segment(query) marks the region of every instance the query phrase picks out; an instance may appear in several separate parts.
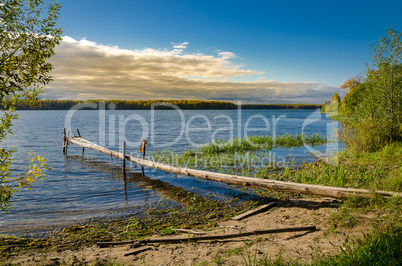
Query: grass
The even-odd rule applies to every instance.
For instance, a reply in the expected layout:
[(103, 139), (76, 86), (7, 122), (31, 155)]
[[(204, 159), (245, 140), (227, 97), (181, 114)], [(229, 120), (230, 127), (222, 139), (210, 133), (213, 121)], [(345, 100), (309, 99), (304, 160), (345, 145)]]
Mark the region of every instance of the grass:
[[(276, 147), (283, 147), (287, 148), (294, 147), (300, 147), (306, 144), (317, 145), (326, 143), (327, 141), (326, 137), (324, 137), (318, 134), (313, 134), (309, 136), (301, 134), (297, 134), (293, 136), (288, 134), (276, 136), (274, 137), (269, 135), (255, 136), (251, 136), (240, 138), (235, 138), (228, 140), (222, 140), (209, 143), (196, 147), (193, 153), (201, 153), (206, 155), (210, 155), (219, 153), (224, 152), (242, 152), (252, 150), (271, 150)], [(191, 151), (186, 151), (189, 152), (191, 155)]]
[(276, 158), (274, 153), (270, 151), (275, 147), (285, 147), (283, 148), (299, 147), (305, 144), (314, 145), (318, 145), (326, 143), (327, 139), (317, 134), (313, 134), (310, 136), (300, 134), (292, 135), (286, 134), (274, 137), (268, 135), (260, 136), (251, 136), (243, 138), (237, 138), (208, 143), (201, 146), (186, 150), (180, 154), (174, 154), (171, 150), (167, 149), (152, 153), (153, 160), (171, 165), (189, 168), (195, 168), (223, 173), (240, 175), (261, 177), (272, 172), (283, 170), (285, 166), (294, 167), (294, 162), (291, 157), (289, 161), (284, 161), (283, 158)]
[[(343, 158), (339, 158), (339, 162), (336, 164), (330, 164), (323, 161), (319, 161), (315, 163), (307, 164), (292, 172), (290, 168), (285, 169), (285, 171), (263, 176), (263, 177), (273, 179), (302, 183), (316, 184), (323, 185), (340, 187), (361, 188), (377, 190), (386, 190), (401, 191), (401, 186), (397, 183), (400, 181), (398, 176), (396, 175), (399, 170), (400, 166), (391, 163), (386, 159), (378, 161), (370, 165), (363, 164), (358, 158), (347, 156)], [(392, 180), (395, 184), (390, 187), (388, 182)]]
[[(316, 184), (340, 187), (361, 188), (376, 190), (387, 190), (401, 192), (402, 188), (402, 143), (395, 143), (387, 146), (376, 152), (362, 152), (344, 151), (339, 153), (336, 161), (330, 162), (319, 160), (313, 163), (300, 165), (296, 165), (291, 158), (286, 162), (276, 161), (272, 154), (269, 150), (255, 151), (245, 151), (233, 152), (224, 145), (218, 150), (219, 145), (212, 144), (208, 144), (198, 149), (204, 149), (204, 151), (197, 150), (195, 151), (188, 150), (181, 154), (174, 154), (169, 150), (153, 153), (154, 160), (172, 165), (190, 168), (195, 168), (229, 174), (248, 176), (301, 183)], [(284, 137), (283, 139), (294, 139), (291, 137)]]
[(353, 241), (351, 244), (347, 244), (338, 255), (332, 256), (314, 261), (311, 265), (387, 265), (402, 265), (402, 226), (391, 226), (382, 231), (377, 231), (370, 234), (365, 234), (363, 238), (359, 238)]

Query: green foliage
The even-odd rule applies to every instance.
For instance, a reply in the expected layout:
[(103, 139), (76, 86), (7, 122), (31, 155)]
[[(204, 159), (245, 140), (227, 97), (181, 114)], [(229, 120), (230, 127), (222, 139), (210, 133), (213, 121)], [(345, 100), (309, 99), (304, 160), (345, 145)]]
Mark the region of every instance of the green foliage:
[(359, 105), (363, 100), (365, 96), (366, 92), (366, 85), (364, 83), (357, 85), (353, 90), (349, 90), (349, 91), (345, 96), (342, 102), (341, 103), (341, 115), (346, 116), (348, 117), (353, 115), (356, 112)]
[(373, 66), (366, 65), (366, 92), (361, 104), (355, 113), (358, 120), (368, 120), (373, 121), (373, 124), (379, 127), (381, 131), (385, 132), (386, 141), (390, 141), (402, 138), (401, 126), (402, 120), (402, 33), (389, 28), (386, 36), (378, 39), (378, 43), (372, 45)]
[(338, 164), (334, 165), (321, 161), (311, 164), (306, 165), (297, 171), (285, 171), (271, 174), (268, 178), (295, 182), (343, 187), (360, 188), (379, 190), (398, 191), (402, 191), (402, 183), (401, 176), (402, 166), (399, 164), (402, 159), (402, 145), (393, 144), (384, 147), (383, 149), (376, 152), (366, 152), (368, 153), (359, 152), (345, 151), (339, 154), (338, 159)]
[[(53, 66), (46, 60), (54, 54), (54, 49), (61, 39), (61, 30), (55, 26), (60, 5), (52, 2), (44, 7), (43, 0), (5, 0), (0, 5), (0, 84), (1, 90), (0, 99), (4, 109), (0, 117), (0, 144), (7, 134), (12, 134), (12, 120), (18, 117), (14, 112), (17, 102), (23, 102), (30, 105), (34, 104), (38, 96), (42, 91), (42, 87), (51, 81), (50, 72)], [(0, 154), (0, 209), (5, 211), (12, 195), (17, 189), (13, 186), (10, 168), (12, 161), (11, 157), (14, 150), (1, 149)], [(18, 187), (25, 186), (29, 188), (36, 177), (40, 178), (46, 165), (43, 158), (31, 156), (27, 174), (18, 176), (13, 180), (18, 183)]]
[(332, 98), (332, 102), (334, 103), (338, 103), (342, 100), (340, 100), (340, 97), (338, 93), (339, 92), (335, 92)]
[(387, 144), (387, 139), (385, 133), (382, 129), (380, 122), (369, 120), (360, 120), (354, 121), (345, 124), (340, 132), (341, 137), (344, 143), (349, 150), (354, 153), (363, 152), (372, 152), (376, 151), (380, 149)]
[[(373, 65), (366, 64), (366, 77), (363, 83), (360, 78), (352, 78), (345, 82), (342, 88), (349, 88), (349, 92), (345, 96), (339, 107), (339, 114), (345, 117), (349, 117), (348, 123), (341, 134), (348, 148), (357, 152), (376, 151), (395, 141), (402, 140), (402, 33), (389, 28), (385, 37), (379, 38), (377, 43), (372, 45)], [(325, 108), (326, 111), (331, 108)]]
[(326, 103), (321, 111), (327, 113), (331, 116), (337, 116), (339, 114), (339, 110), (340, 106), (339, 102), (335, 102), (331, 103)]
[[(2, 183), (0, 186), (0, 210), (7, 212), (8, 209), (10, 208), (8, 204), (11, 198), (13, 193), (17, 192), (21, 187), (25, 187), (31, 189), (37, 178), (43, 180), (44, 173), (42, 172), (46, 169), (48, 169), (45, 158), (37, 156), (33, 152), (29, 153), (29, 158), (27, 159), (28, 165), (26, 171), (19, 174), (12, 178), (10, 176), (12, 172), (10, 168), (12, 160), (11, 157), (12, 152), (8, 150), (1, 149), (1, 160), (0, 179)], [(2, 154), (7, 153), (9, 154)]]

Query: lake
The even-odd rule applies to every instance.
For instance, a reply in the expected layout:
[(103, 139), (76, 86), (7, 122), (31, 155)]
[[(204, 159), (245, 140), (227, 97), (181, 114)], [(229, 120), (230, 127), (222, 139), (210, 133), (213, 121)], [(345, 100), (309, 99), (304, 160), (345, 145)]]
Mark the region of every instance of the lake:
[[(147, 155), (152, 156), (152, 152), (169, 148), (177, 154), (193, 146), (216, 140), (249, 135), (275, 135), (304, 133), (308, 135), (315, 133), (331, 137), (338, 124), (315, 110), (156, 110), (152, 111), (136, 110), (113, 110), (113, 106), (109, 106), (103, 110), (50, 111), (18, 111), (19, 119), (14, 122), (14, 136), (8, 136), (1, 144), (2, 148), (15, 147), (17, 151), (14, 156), (14, 167), (24, 163), (30, 151), (46, 158), (51, 170), (47, 171), (44, 180), (39, 180), (31, 190), (23, 189), (13, 197), (11, 203), (12, 209), (7, 213), (0, 213), (0, 234), (26, 236), (49, 230), (53, 230), (69, 224), (95, 218), (111, 218), (141, 212), (142, 207), (156, 204), (162, 199), (169, 197), (169, 189), (159, 184), (165, 184), (196, 193), (203, 196), (211, 195), (217, 198), (234, 197), (245, 193), (244, 189), (220, 183), (167, 173), (159, 170), (145, 168), (145, 177), (140, 175), (141, 167), (132, 163), (128, 163), (129, 173), (125, 184), (121, 169), (121, 161), (98, 152), (86, 149), (83, 156), (81, 147), (69, 145), (67, 157), (62, 154), (62, 142), (63, 128), (68, 128), (74, 136), (78, 127), (83, 138), (120, 152), (122, 140), (127, 142), (127, 154), (140, 157), (139, 147), (142, 139), (148, 139)], [(312, 161), (315, 157), (310, 153), (331, 152), (337, 151), (338, 142), (323, 146), (286, 149), (276, 148), (271, 151), (278, 158), (285, 160), (291, 157), (305, 161)], [(24, 170), (20, 167), (15, 173)]]

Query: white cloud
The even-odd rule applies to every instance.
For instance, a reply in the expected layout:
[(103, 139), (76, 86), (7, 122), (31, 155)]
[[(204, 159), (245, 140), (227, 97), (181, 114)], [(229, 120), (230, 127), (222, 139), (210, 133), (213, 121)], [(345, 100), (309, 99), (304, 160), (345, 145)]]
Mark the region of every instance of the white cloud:
[(180, 43), (172, 43), (173, 50), (158, 50), (150, 48), (139, 50), (133, 50), (121, 49), (116, 46), (107, 46), (95, 43), (84, 39), (79, 41), (66, 36), (56, 50), (56, 54), (51, 60), (54, 67), (52, 74), (54, 81), (45, 88), (44, 98), (55, 99), (125, 99), (129, 100), (148, 99), (180, 99), (223, 100), (266, 103), (283, 103), (287, 102), (322, 103), (331, 98), (336, 87), (320, 83), (310, 82), (281, 82), (260, 80), (244, 82), (233, 82), (228, 79), (245, 75), (255, 75), (263, 73), (252, 70), (243, 69), (243, 66), (232, 63), (230, 59), (236, 57), (234, 53), (220, 51), (217, 57), (201, 54), (184, 54), (183, 50), (188, 46), (188, 42)]
[(236, 58), (237, 57), (234, 53), (230, 52), (219, 52), (219, 56), (224, 59)]
[(173, 48), (178, 49), (186, 49), (189, 43), (190, 42), (176, 43), (171, 42), (171, 43), (173, 46)]

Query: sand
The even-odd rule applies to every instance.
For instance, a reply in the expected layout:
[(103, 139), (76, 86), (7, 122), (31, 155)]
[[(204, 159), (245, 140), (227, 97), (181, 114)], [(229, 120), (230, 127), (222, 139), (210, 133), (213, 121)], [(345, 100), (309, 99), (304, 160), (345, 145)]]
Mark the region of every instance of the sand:
[[(290, 227), (315, 225), (318, 230), (311, 232), (300, 232), (260, 235), (234, 239), (227, 241), (217, 241), (202, 243), (190, 243), (150, 245), (151, 249), (135, 255), (125, 256), (123, 255), (134, 250), (129, 245), (115, 246), (107, 248), (100, 248), (96, 246), (84, 247), (78, 251), (64, 251), (60, 253), (33, 253), (12, 258), (9, 262), (19, 265), (45, 265), (61, 263), (70, 264), (74, 262), (86, 262), (90, 264), (97, 262), (109, 263), (113, 262), (122, 265), (137, 265), (141, 264), (150, 265), (242, 265), (267, 257), (274, 258), (279, 255), (286, 259), (306, 262), (317, 256), (326, 256), (339, 253), (345, 241), (361, 236), (371, 230), (365, 219), (370, 219), (369, 216), (359, 218), (357, 224), (352, 227), (338, 225), (337, 222), (331, 223), (331, 215), (337, 211), (341, 202), (328, 198), (302, 198), (283, 202), (279, 202), (278, 206), (240, 221), (231, 220), (220, 222), (217, 228), (207, 231), (207, 235), (226, 234), (231, 234), (250, 231)], [(177, 235), (187, 235), (189, 234), (177, 232)]]

